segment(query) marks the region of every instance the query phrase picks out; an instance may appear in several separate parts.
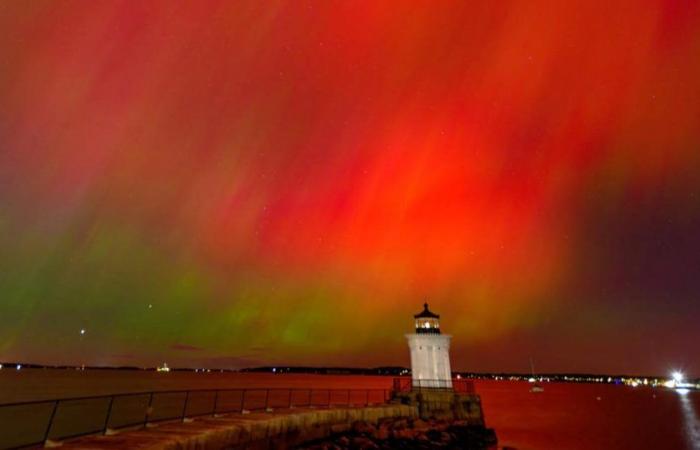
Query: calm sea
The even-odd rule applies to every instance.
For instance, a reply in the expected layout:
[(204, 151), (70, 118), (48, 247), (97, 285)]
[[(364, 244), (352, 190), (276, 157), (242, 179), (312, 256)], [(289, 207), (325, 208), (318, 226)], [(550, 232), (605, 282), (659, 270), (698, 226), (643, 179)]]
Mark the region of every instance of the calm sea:
[[(681, 394), (674, 391), (591, 384), (545, 384), (545, 392), (530, 394), (528, 383), (501, 381), (478, 381), (475, 386), (482, 399), (488, 426), (495, 428), (499, 439), (499, 446), (521, 449), (687, 449), (700, 450), (700, 392)], [(151, 390), (173, 390), (195, 388), (274, 387), (359, 388), (390, 388), (392, 379), (388, 377), (250, 374), (173, 372), (167, 373), (127, 371), (12, 370), (2, 369), (0, 373), (0, 403)]]

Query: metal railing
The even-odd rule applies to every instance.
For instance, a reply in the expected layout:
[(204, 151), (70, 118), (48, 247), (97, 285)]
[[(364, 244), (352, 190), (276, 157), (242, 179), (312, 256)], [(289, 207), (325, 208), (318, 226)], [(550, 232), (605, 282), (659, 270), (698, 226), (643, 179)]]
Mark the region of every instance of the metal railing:
[(16, 449), (43, 445), (50, 441), (57, 441), (94, 434), (109, 434), (115, 430), (137, 427), (146, 427), (153, 423), (230, 413), (242, 413), (301, 407), (363, 406), (386, 403), (391, 398), (391, 391), (384, 389), (333, 389), (256, 388), (250, 389), (220, 389), (202, 390), (156, 391), (14, 403), (0, 404), (0, 449)]
[(438, 380), (414, 379), (410, 377), (401, 377), (393, 379), (393, 391), (398, 392), (405, 392), (427, 390), (452, 390), (457, 393), (468, 394), (474, 394), (476, 393), (473, 381), (464, 379)]

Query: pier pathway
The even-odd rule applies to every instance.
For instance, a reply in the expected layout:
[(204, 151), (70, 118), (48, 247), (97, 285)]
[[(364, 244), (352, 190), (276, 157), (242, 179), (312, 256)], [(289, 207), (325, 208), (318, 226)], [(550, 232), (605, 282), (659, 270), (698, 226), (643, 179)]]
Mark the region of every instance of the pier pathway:
[(375, 406), (318, 408), (302, 408), (271, 410), (265, 412), (237, 413), (160, 423), (156, 425), (138, 429), (127, 429), (105, 435), (96, 435), (83, 437), (59, 443), (61, 449), (70, 450), (126, 449), (147, 450), (175, 450), (254, 449), (285, 448), (345, 431), (356, 421), (375, 423), (384, 418), (417, 417), (417, 409), (411, 406), (396, 404), (384, 404)]

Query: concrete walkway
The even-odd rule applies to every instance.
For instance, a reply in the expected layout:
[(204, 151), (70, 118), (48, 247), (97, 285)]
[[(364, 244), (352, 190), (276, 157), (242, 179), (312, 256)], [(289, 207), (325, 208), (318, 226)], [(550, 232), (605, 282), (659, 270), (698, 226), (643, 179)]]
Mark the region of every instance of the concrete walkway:
[(377, 406), (359, 407), (277, 410), (273, 412), (223, 415), (218, 417), (203, 417), (185, 421), (169, 422), (146, 428), (135, 430), (125, 430), (115, 434), (104, 436), (90, 436), (62, 442), (61, 449), (127, 449), (172, 450), (254, 449), (283, 448), (300, 444), (307, 441), (324, 438), (332, 434), (346, 431), (354, 421), (362, 421), (376, 423), (382, 418), (417, 417), (417, 407), (395, 404), (387, 404)]

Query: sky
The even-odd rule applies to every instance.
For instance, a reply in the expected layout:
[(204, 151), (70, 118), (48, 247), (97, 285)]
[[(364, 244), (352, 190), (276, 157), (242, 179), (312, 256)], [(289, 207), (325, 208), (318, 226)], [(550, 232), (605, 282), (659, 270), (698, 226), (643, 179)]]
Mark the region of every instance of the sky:
[(685, 0), (439, 2), (215, 1), (8, 1), (0, 2), (0, 360), (58, 364), (180, 366), (235, 368), (257, 365), (410, 365), (405, 337), (426, 298), (452, 338), (452, 368), (473, 371), (528, 371), (531, 356), (539, 371), (665, 374), (676, 368), (700, 376), (700, 100), (700, 2)]

